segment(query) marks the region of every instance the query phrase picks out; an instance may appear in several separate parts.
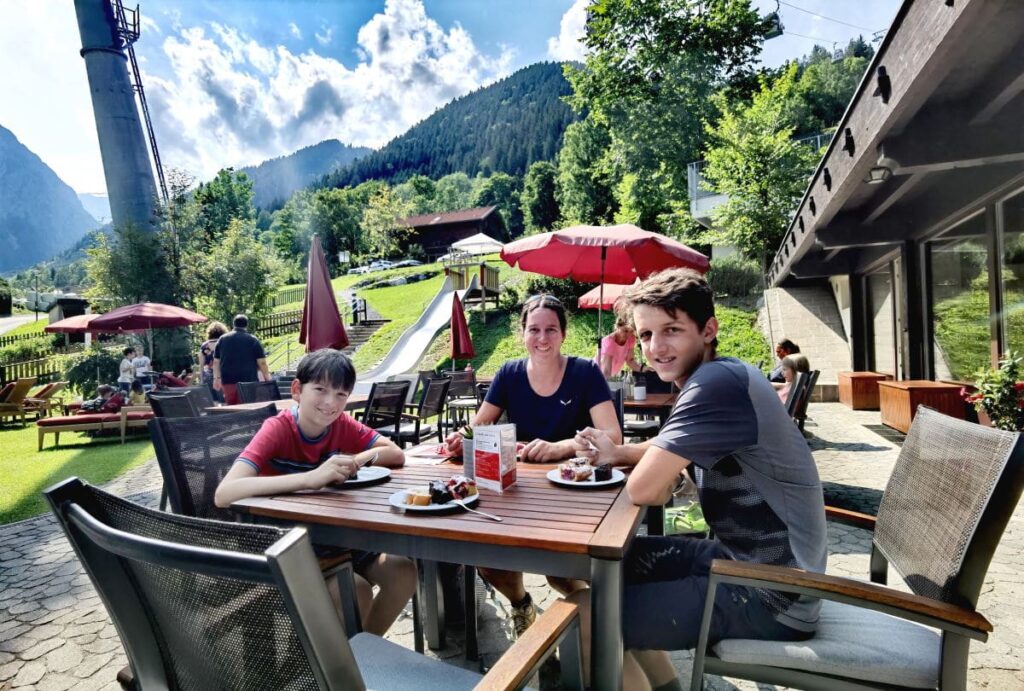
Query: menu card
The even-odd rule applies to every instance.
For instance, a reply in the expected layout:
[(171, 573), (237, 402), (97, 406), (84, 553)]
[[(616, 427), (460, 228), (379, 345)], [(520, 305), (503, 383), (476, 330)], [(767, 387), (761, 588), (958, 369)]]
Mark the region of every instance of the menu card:
[(472, 439), (475, 478), (479, 488), (501, 493), (516, 483), (516, 428), (514, 424), (480, 426), (473, 427), (473, 441)]

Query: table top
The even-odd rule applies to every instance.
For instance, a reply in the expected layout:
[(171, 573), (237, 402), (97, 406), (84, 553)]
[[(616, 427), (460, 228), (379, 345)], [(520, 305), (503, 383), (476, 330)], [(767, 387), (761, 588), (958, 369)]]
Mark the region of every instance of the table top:
[(232, 504), (234, 510), (272, 518), (364, 529), (381, 532), (581, 554), (610, 559), (621, 559), (644, 513), (644, 507), (633, 505), (622, 486), (604, 489), (578, 490), (553, 485), (544, 475), (556, 465), (518, 463), (517, 483), (501, 495), (480, 489), (481, 498), (475, 508), (504, 518), (500, 524), (480, 516), (459, 510), (439, 515), (402, 512), (389, 506), (388, 497), (399, 490), (425, 486), (433, 479), (444, 479), (461, 472), (461, 466), (446, 462), (436, 451), (438, 444), (420, 444), (407, 450), (407, 466), (393, 470), (390, 481), (376, 486), (249, 498)]
[[(204, 409), (208, 412), (217, 414), (234, 412), (257, 410), (261, 409), (267, 405), (267, 401), (262, 402), (248, 403), (210, 407)], [(349, 397), (345, 409), (349, 411), (365, 407), (366, 403), (368, 399), (368, 395), (362, 394), (354, 394)], [(290, 409), (296, 402), (290, 398), (270, 401), (275, 404), (278, 411)]]
[(839, 377), (876, 379), (880, 379), (891, 378), (892, 375), (871, 371), (846, 371), (842, 372), (839, 372)]
[(623, 400), (623, 405), (625, 409), (634, 408), (670, 408), (674, 405), (677, 395), (676, 393), (648, 393), (645, 400), (639, 400), (628, 398)]
[(950, 390), (959, 391), (961, 385), (931, 381), (933, 380), (904, 380), (900, 381), (879, 381), (879, 386), (900, 389), (927, 389)]

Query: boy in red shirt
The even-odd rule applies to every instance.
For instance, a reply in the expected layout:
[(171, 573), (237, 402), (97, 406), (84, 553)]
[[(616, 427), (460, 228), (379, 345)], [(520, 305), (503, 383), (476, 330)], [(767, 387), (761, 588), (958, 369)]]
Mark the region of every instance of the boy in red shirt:
[[(253, 496), (279, 494), (303, 490), (319, 490), (330, 484), (344, 482), (355, 474), (359, 467), (369, 463), (389, 467), (401, 467), (405, 460), (403, 451), (393, 442), (344, 413), (347, 400), (355, 383), (356, 374), (349, 358), (339, 351), (324, 349), (305, 355), (298, 365), (296, 377), (291, 384), (291, 394), (298, 404), (265, 421), (218, 487), (215, 496), (216, 506), (227, 507), (234, 501)], [(399, 615), (413, 594), (417, 578), (414, 563), (407, 558), (353, 550), (353, 562), (363, 630), (382, 636)], [(377, 585), (380, 590), (375, 599), (370, 584)], [(333, 579), (328, 585), (335, 588)]]

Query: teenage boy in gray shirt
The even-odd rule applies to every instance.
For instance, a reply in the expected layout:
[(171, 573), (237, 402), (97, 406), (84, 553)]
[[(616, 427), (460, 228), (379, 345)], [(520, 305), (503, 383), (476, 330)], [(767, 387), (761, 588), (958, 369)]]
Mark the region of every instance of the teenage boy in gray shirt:
[[(705, 518), (715, 534), (713, 540), (678, 536), (636, 538), (624, 563), (623, 635), (627, 651), (647, 651), (625, 656), (624, 688), (677, 688), (674, 670), (662, 651), (696, 647), (712, 559), (731, 559), (824, 572), (827, 540), (822, 490), (816, 467), (805, 440), (788, 416), (770, 384), (758, 370), (735, 359), (716, 357), (718, 323), (714, 316), (713, 292), (701, 275), (685, 268), (658, 273), (624, 294), (622, 307), (632, 319), (645, 356), (662, 381), (674, 381), (681, 390), (670, 416), (656, 438), (643, 444), (615, 446), (600, 430), (586, 429), (575, 438), (580, 455), (596, 455), (603, 461), (635, 466), (625, 489), (637, 505), (663, 505), (684, 472), (692, 465)], [(820, 605), (816, 599), (727, 584), (718, 588), (710, 635), (712, 642), (724, 638), (803, 640), (813, 635)], [(572, 598), (584, 606), (590, 595), (584, 591)]]

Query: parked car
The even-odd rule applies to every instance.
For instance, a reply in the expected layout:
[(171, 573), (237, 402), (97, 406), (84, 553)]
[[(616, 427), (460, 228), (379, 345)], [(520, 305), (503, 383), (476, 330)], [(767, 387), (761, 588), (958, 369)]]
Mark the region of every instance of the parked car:
[(388, 269), (393, 267), (393, 263), (387, 260), (375, 260), (369, 264), (369, 270), (373, 271), (380, 270)]
[(368, 267), (364, 266), (355, 267), (348, 270), (346, 274), (352, 275), (356, 275), (369, 273), (372, 270)]
[(417, 266), (421, 266), (423, 262), (413, 259), (406, 259), (394, 263), (391, 268), (396, 268)]

